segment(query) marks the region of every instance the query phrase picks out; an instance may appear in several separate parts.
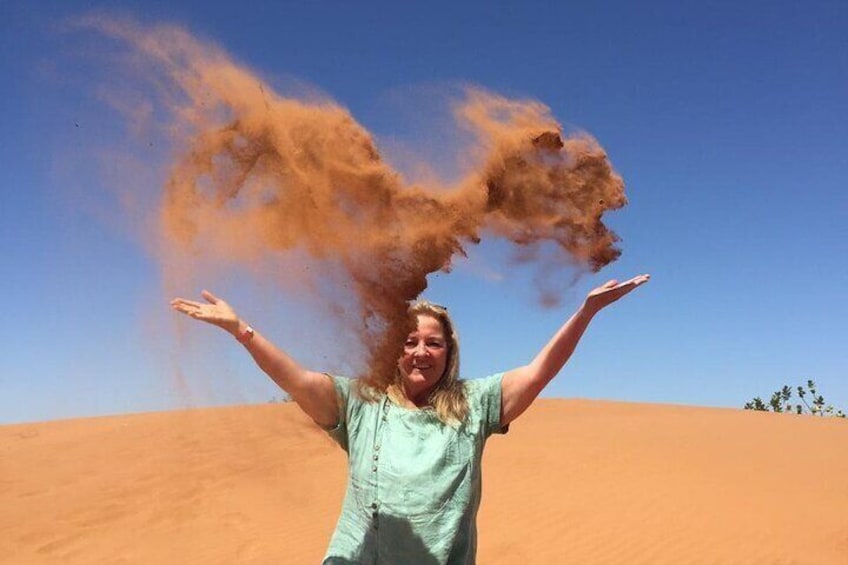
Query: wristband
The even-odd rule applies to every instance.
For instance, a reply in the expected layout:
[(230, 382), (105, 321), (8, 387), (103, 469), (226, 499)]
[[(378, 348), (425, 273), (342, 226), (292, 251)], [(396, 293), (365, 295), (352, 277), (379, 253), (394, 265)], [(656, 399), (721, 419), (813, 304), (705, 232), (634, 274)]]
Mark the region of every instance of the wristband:
[(252, 340), (255, 334), (255, 330), (249, 325), (245, 327), (244, 331), (240, 332), (236, 337), (237, 341), (244, 345), (245, 345)]

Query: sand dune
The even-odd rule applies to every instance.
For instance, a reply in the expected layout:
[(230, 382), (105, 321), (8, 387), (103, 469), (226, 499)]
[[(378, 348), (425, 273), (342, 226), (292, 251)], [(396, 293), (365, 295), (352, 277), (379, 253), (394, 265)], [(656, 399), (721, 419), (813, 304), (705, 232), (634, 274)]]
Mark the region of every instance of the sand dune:
[[(848, 421), (717, 409), (573, 400), (542, 400), (513, 425), (509, 435), (490, 440), (484, 462), (484, 487), (478, 560), (482, 564), (586, 563), (591, 564), (848, 564)], [(293, 406), (286, 404), (122, 416), (0, 426), (0, 562), (13, 564), (172, 563), (320, 563), (340, 507), (345, 481), (345, 455)]]

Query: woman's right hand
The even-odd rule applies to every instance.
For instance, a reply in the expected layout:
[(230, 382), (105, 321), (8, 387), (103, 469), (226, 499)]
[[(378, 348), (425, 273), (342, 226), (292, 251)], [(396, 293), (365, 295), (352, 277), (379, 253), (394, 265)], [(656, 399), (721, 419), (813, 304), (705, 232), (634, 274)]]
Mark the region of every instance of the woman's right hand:
[(239, 329), (240, 321), (234, 309), (225, 301), (213, 295), (210, 291), (204, 290), (200, 294), (207, 303), (198, 302), (179, 298), (172, 300), (170, 304), (172, 308), (193, 318), (218, 326), (235, 336)]
[[(286, 391), (299, 407), (319, 425), (329, 429), (337, 425), (339, 420), (339, 411), (336, 391), (333, 381), (328, 375), (304, 369), (290, 356), (261, 335), (257, 333), (252, 335), (248, 351), (258, 365), (282, 390)], [(205, 290), (200, 294), (206, 303), (177, 298), (170, 302), (172, 308), (191, 317), (223, 328), (243, 343), (239, 338), (248, 326), (238, 316), (232, 307), (225, 301)]]

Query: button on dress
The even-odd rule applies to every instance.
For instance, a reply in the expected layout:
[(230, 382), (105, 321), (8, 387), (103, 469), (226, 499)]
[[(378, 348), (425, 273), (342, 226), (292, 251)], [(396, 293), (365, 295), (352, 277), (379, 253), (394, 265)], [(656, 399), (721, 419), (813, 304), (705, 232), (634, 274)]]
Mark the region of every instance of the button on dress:
[(323, 564), (384, 564), (407, 563), (434, 564), (467, 564), (476, 562), (476, 517), (481, 498), (481, 457), (486, 440), (493, 433), (506, 433), (500, 424), (502, 372), (485, 378), (464, 381), (469, 412), (465, 422), (455, 425), (443, 424), (432, 409), (410, 409), (396, 405), (384, 394), (371, 401), (361, 398), (356, 389), (359, 381), (331, 375), (338, 396), (340, 416), (338, 425), (328, 432), (348, 454), (349, 468), (347, 489), (340, 516)]

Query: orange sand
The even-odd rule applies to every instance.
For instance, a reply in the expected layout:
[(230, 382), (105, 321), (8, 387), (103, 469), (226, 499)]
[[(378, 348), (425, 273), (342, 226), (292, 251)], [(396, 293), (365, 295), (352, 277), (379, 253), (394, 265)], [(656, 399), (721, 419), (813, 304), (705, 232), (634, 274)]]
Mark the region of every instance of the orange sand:
[[(484, 461), (484, 493), (480, 519), (479, 563), (698, 564), (848, 564), (848, 421), (715, 409), (573, 400), (542, 400), (513, 425), (509, 435), (491, 439)], [(345, 481), (345, 455), (291, 404), (136, 415), (0, 426), (0, 562), (13, 564), (172, 563), (320, 563), (340, 507)]]
[[(604, 214), (625, 206), (624, 184), (597, 140), (582, 132), (564, 132), (548, 107), (538, 101), (510, 99), (469, 86), (452, 106), (458, 133), (457, 164), (463, 164), (456, 182), (428, 181), (411, 182), (382, 157), (374, 137), (345, 108), (323, 97), (276, 92), (261, 75), (232, 59), (224, 50), (175, 25), (148, 26), (103, 16), (90, 16), (78, 22), (116, 40), (127, 48), (125, 67), (112, 69), (135, 86), (132, 96), (152, 96), (141, 105), (164, 121), (155, 127), (168, 132), (173, 155), (159, 199), (156, 248), (168, 294), (178, 296), (197, 284), (208, 260), (219, 269), (249, 270), (285, 290), (298, 286), (297, 298), (314, 297), (368, 356), (354, 369), (375, 388), (385, 390), (394, 380), (403, 342), (411, 330), (407, 307), (426, 290), (428, 274), (449, 270), (474, 244), (494, 240), (509, 242), (517, 261), (534, 266), (542, 304), (558, 305), (567, 284), (586, 271), (598, 271), (619, 257), (618, 236), (604, 224)], [(132, 210), (132, 218), (150, 210)]]

